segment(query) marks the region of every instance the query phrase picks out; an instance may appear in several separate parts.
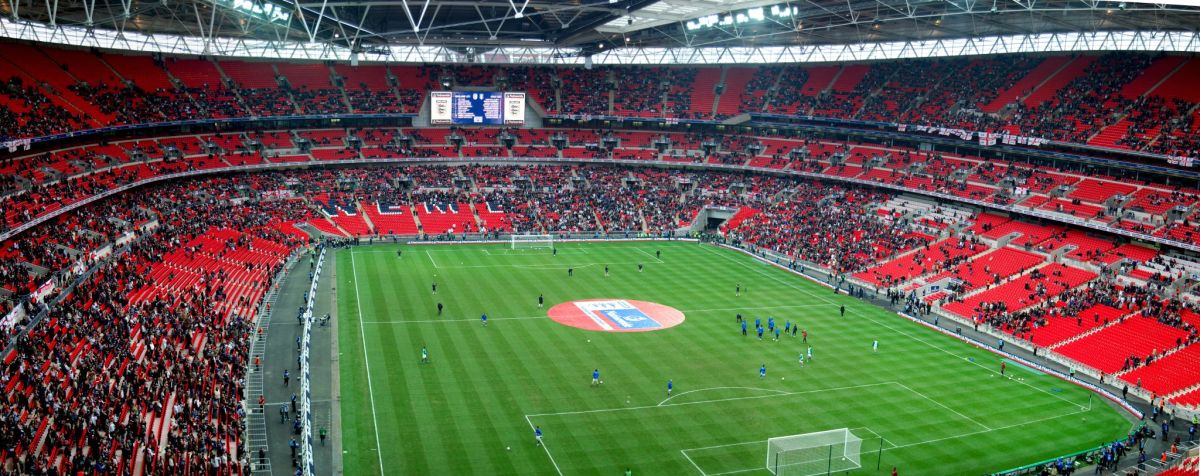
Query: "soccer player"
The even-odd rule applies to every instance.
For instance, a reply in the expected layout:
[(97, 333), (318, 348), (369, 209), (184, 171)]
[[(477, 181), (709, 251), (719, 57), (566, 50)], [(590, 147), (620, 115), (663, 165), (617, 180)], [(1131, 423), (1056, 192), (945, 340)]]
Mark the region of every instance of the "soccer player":
[(756, 318), (755, 324), (756, 328), (757, 328), (761, 327), (761, 318)]
[(844, 305), (841, 305), (840, 308), (840, 317), (844, 317), (845, 313), (845, 309), (846, 310)]
[(807, 343), (807, 338), (808, 334), (806, 329), (804, 329), (801, 331), (802, 337), (802, 342)]
[(638, 263), (638, 271), (639, 273), (643, 271), (643, 265), (642, 263)]
[(805, 356), (804, 352), (800, 352), (798, 358), (799, 363), (802, 365), (805, 363)]
[(661, 250), (656, 250), (656, 259), (657, 259), (661, 260)]
[(794, 337), (796, 336), (798, 331), (799, 331), (799, 326), (797, 325), (792, 327), (792, 336)]
[(739, 313), (737, 314), (736, 315), (736, 322), (740, 322), (739, 323), (743, 322), (743, 319), (741, 314)]
[(539, 293), (538, 302), (538, 307), (541, 308), (544, 306), (544, 295), (540, 294)]
[(488, 322), (488, 317), (486, 313), (483, 313), (481, 317), (482, 324), (485, 328), (487, 326)]
[(541, 430), (540, 431), (540, 426), (535, 426), (535, 438), (536, 446), (542, 446), (543, 444), (542, 440), (543, 434)]
[(552, 248), (552, 256), (557, 256), (557, 248)]
[(763, 327), (759, 326), (755, 329), (757, 329), (757, 335), (759, 340), (761, 341), (763, 337), (764, 329)]
[(774, 319), (773, 317), (769, 317), (768, 320), (768, 331), (774, 331), (775, 326)]
[(1006, 367), (1006, 362), (1004, 361), (1001, 362), (1000, 370), (1000, 374), (1003, 376), (1005, 375)]
[(774, 332), (775, 334), (774, 340), (777, 341), (779, 341), (780, 337), (780, 332), (781, 332), (780, 328), (776, 327)]
[(811, 362), (813, 358), (813, 353), (812, 348), (810, 345), (807, 349), (807, 361), (811, 363)]
[(606, 264), (604, 269), (605, 277), (608, 277), (609, 275), (609, 266), (607, 265)]
[(432, 294), (437, 294), (437, 284), (436, 282), (432, 282), (431, 289), (432, 287)]
[(785, 335), (791, 331), (791, 327), (790, 320), (786, 320), (785, 323), (784, 331)]
[(289, 386), (289, 382), (290, 376), (288, 369), (284, 369), (283, 374), (283, 382), (286, 388), (287, 387)]
[(877, 340), (873, 340), (873, 346), (872, 344), (873, 352), (877, 352), (878, 348), (878, 342)]
[(573, 275), (573, 268), (569, 267), (568, 270), (568, 277), (572, 277)]
[(600, 374), (598, 369), (593, 370), (592, 379), (592, 385), (598, 385), (599, 383)]
[(735, 296), (740, 296), (741, 292), (741, 286), (738, 282), (735, 288)]
[(741, 331), (743, 336), (747, 336), (747, 323), (745, 320), (741, 321)]
[(443, 304), (440, 302), (438, 302), (437, 305), (437, 315), (441, 315), (443, 311)]
[(397, 257), (400, 258), (402, 257), (402, 250), (397, 249)]
[(429, 362), (429, 357), (427, 349), (425, 346), (422, 346), (421, 353), (421, 362), (424, 363), (428, 364)]
[(765, 362), (760, 368), (759, 370), (760, 376), (760, 378), (765, 378), (766, 372)]
[(668, 379), (667, 386), (667, 395), (670, 396), (672, 392), (673, 388), (673, 381), (670, 379)]

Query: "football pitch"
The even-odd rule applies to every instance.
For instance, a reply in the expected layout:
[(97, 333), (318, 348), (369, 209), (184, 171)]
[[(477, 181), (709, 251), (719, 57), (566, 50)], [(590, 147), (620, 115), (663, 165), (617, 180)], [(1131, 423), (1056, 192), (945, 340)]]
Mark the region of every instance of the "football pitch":
[[(847, 428), (862, 440), (861, 468), (849, 474), (890, 474), (894, 465), (902, 475), (961, 475), (997, 471), (1098, 445), (1125, 435), (1132, 425), (1120, 413), (1082, 388), (1012, 364), (999, 376), (999, 357), (734, 251), (688, 242), (558, 243), (557, 257), (548, 250), (511, 250), (509, 245), (383, 245), (336, 251), (336, 265), (342, 442), (344, 474), (435, 475), (620, 475), (629, 467), (635, 475), (766, 475), (767, 438)], [(648, 332), (605, 332), (573, 328), (547, 318), (547, 310), (558, 303), (589, 299), (637, 300), (663, 304), (684, 312), (682, 325)], [(756, 338), (752, 321), (772, 317), (782, 326), (787, 320), (808, 332), (807, 344), (798, 336)], [(734, 317), (740, 313), (752, 322), (745, 338)], [(801, 365), (798, 357), (811, 346), (814, 358)], [(535, 443), (534, 426), (544, 431), (544, 447)], [(591, 386), (593, 369), (600, 369), (602, 384)], [(430, 363), (421, 363), (421, 347), (428, 347)], [(667, 379), (675, 385), (668, 398)]]

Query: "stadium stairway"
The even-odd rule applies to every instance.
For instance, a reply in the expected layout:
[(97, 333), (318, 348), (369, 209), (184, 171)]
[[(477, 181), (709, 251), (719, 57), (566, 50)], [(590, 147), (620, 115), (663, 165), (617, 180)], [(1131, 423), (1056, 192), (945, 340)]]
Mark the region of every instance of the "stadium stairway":
[[(1088, 337), (1109, 327), (1117, 325), (1132, 316), (1132, 313), (1126, 312), (1100, 304), (1079, 312), (1076, 316), (1053, 317), (1049, 327), (1040, 327), (1033, 330), (1035, 344), (1042, 341), (1047, 348), (1052, 350)], [(1060, 340), (1062, 331), (1062, 321), (1066, 321), (1066, 325), (1070, 326), (1077, 316), (1083, 321), (1083, 331)], [(1054, 330), (1052, 337), (1046, 338), (1044, 335), (1049, 328)], [(1101, 320), (1101, 324), (1095, 325), (1096, 314)], [(1060, 329), (1054, 329), (1057, 324)]]
[(997, 113), (1011, 103), (1021, 100), (1030, 92), (1034, 90), (1066, 65), (1070, 61), (1070, 57), (1060, 56), (1046, 58), (1036, 67), (1009, 88), (999, 93), (992, 102), (980, 107), (985, 113)]

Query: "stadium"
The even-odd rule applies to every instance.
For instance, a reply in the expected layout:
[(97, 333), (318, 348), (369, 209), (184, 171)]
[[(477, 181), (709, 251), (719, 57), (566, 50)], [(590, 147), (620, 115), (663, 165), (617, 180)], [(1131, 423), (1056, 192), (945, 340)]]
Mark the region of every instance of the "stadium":
[(233, 475), (937, 475), (1200, 475), (1200, 98), (1200, 6), (1193, 1), (953, 0), (124, 0), (120, 2), (0, 0), (0, 399), (0, 474)]

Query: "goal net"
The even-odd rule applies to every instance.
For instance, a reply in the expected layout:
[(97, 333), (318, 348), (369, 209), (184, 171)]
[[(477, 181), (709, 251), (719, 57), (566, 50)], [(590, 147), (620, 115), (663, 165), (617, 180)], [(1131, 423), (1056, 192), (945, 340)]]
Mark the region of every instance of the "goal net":
[(772, 438), (768, 439), (768, 452), (766, 462), (766, 469), (776, 476), (814, 476), (853, 470), (861, 467), (860, 454), (862, 440), (847, 429), (837, 429), (819, 432)]
[(539, 235), (532, 234), (528, 235), (511, 235), (512, 249), (516, 250), (523, 249), (551, 249), (554, 247), (553, 242), (553, 236), (548, 234), (541, 234)]

